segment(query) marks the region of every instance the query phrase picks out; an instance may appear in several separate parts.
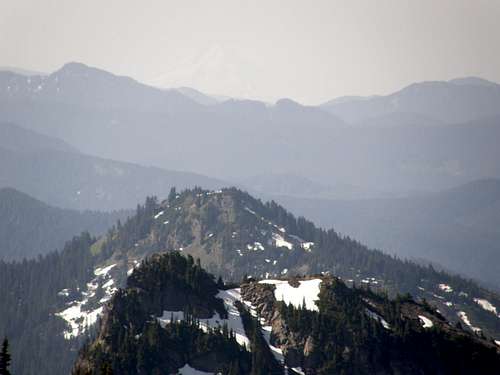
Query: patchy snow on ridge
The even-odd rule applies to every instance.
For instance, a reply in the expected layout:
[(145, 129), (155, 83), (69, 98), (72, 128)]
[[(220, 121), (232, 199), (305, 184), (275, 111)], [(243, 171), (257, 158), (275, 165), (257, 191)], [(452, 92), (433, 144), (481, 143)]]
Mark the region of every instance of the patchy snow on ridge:
[(485, 310), (493, 313), (498, 316), (496, 307), (491, 304), (488, 300), (484, 299), (482, 299), (474, 298), (474, 302), (475, 302), (479, 305)]
[(82, 301), (74, 301), (70, 307), (60, 312), (55, 314), (65, 320), (69, 325), (71, 329), (63, 331), (64, 338), (67, 340), (78, 336), (91, 326), (96, 323), (98, 317), (102, 312), (102, 306), (94, 310), (88, 311), (81, 310), (83, 306), (86, 302), (86, 300)]
[(247, 244), (247, 248), (248, 250), (259, 251), (264, 251), (265, 249), (263, 245), (259, 242), (254, 242), (254, 244)]
[(96, 268), (94, 271), (94, 275), (97, 276), (103, 276), (107, 275), (110, 270), (116, 266), (116, 264), (112, 264), (112, 265), (102, 268)]
[(457, 314), (462, 321), (473, 331), (476, 332), (480, 332), (481, 330), (480, 328), (472, 326), (472, 325), (467, 315), (464, 311), (459, 311)]
[[(210, 328), (218, 327), (222, 329), (223, 325), (226, 324), (229, 330), (233, 330), (237, 343), (244, 346), (250, 351), (250, 341), (246, 335), (240, 313), (239, 312), (235, 305), (235, 301), (241, 301), (240, 288), (225, 290), (220, 290), (216, 297), (222, 299), (224, 303), (224, 306), (228, 314), (228, 318), (223, 320), (217, 312), (210, 319), (200, 319), (199, 322), (200, 327), (205, 333)], [(181, 311), (170, 311), (164, 310), (162, 316), (156, 318), (162, 326), (164, 326), (172, 322), (184, 320), (184, 313)]]
[[(86, 290), (81, 291), (81, 298), (66, 303), (67, 308), (54, 314), (66, 321), (68, 328), (63, 332), (64, 338), (68, 340), (78, 336), (85, 332), (89, 327), (95, 324), (103, 309), (102, 305), (110, 299), (117, 290), (115, 282), (109, 274), (110, 270), (114, 268), (117, 264), (113, 264), (106, 267), (99, 267), (94, 270), (94, 274), (96, 277), (86, 284)], [(96, 296), (96, 292), (100, 285), (105, 295), (98, 301), (92, 301)], [(68, 293), (59, 293), (57, 294), (66, 298), (69, 294), (68, 289), (62, 289)]]
[(450, 286), (446, 284), (442, 284), (444, 283), (438, 285), (439, 289), (447, 293), (449, 293), (453, 292), (453, 288)]
[(284, 356), (282, 350), (278, 347), (272, 345), (271, 342), (271, 338), (270, 340), (272, 330), (272, 326), (266, 325), (261, 325), (261, 332), (267, 344), (276, 360), (282, 364), (284, 364)]
[(57, 293), (59, 296), (63, 296), (65, 297), (69, 296), (69, 289), (65, 288), (66, 289), (63, 289)]
[(388, 330), (392, 329), (391, 328), (388, 322), (382, 317), (378, 314), (368, 309), (365, 310), (367, 315), (371, 318), (381, 323), (384, 328)]
[(158, 212), (155, 216), (154, 214), (154, 219), (158, 219), (160, 217), (164, 214), (164, 211), (162, 211)]
[(322, 281), (321, 279), (312, 279), (310, 280), (303, 280), (299, 281), (300, 285), (296, 288), (290, 285), (288, 281), (276, 280), (263, 280), (258, 283), (265, 284), (270, 284), (275, 286), (274, 295), (276, 300), (285, 302), (287, 304), (291, 304), (297, 308), (301, 307), (305, 301), (305, 308), (309, 310), (317, 311), (318, 307), (316, 306), (315, 301), (319, 300), (320, 285)]
[(177, 375), (214, 375), (214, 373), (201, 371), (194, 368), (193, 368), (187, 364), (186, 365), (179, 369), (177, 373)]
[(275, 233), (273, 233), (272, 236), (273, 242), (275, 247), (285, 247), (292, 251), (293, 248), (293, 244), (285, 240), (283, 236), (279, 234)]
[(432, 321), (428, 318), (422, 315), (418, 315), (418, 316), (422, 323), (423, 328), (432, 328), (434, 325)]
[(312, 247), (314, 246), (314, 242), (303, 242), (302, 241), (301, 246), (304, 250), (309, 252), (312, 251)]

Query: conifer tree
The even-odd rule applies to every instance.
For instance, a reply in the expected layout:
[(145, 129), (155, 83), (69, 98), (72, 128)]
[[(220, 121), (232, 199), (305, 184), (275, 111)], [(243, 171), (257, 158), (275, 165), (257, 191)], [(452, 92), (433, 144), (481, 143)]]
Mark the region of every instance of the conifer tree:
[(0, 375), (11, 375), (9, 368), (8, 370), (11, 361), (11, 357), (9, 351), (9, 346), (8, 339), (4, 338), (1, 349), (0, 354)]

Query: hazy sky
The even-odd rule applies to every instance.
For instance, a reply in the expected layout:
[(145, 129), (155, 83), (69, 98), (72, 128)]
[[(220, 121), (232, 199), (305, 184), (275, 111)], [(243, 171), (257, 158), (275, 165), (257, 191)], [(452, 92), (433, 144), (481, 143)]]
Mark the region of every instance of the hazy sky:
[(389, 93), (415, 81), (448, 79), (461, 76), (475, 75), (500, 82), (500, 1), (471, 0), (355, 1), (271, 1), (214, 1), (50, 0), (0, 0), (0, 66), (12, 66), (48, 72), (55, 70), (68, 61), (78, 61), (151, 83), (166, 86), (191, 86), (210, 93), (273, 100), (280, 97), (289, 97), (304, 103), (316, 104), (341, 95), (365, 95)]

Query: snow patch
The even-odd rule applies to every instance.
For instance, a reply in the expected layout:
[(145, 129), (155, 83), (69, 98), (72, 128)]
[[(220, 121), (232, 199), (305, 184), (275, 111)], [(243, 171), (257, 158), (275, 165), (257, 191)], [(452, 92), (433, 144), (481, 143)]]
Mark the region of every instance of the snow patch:
[(65, 288), (66, 289), (63, 289), (57, 293), (59, 296), (63, 296), (65, 297), (69, 296), (69, 289)]
[(82, 310), (82, 306), (84, 305), (86, 301), (74, 301), (70, 307), (60, 312), (55, 314), (55, 315), (60, 317), (66, 321), (70, 327), (70, 329), (63, 332), (64, 338), (68, 340), (74, 337), (77, 337), (96, 322), (98, 317), (102, 312), (102, 306), (96, 309), (89, 311)]
[(312, 250), (313, 245), (314, 247), (314, 242), (303, 242), (302, 241), (301, 246), (305, 251), (311, 252)]
[(293, 248), (293, 244), (285, 240), (283, 236), (279, 234), (273, 232), (272, 237), (274, 244), (274, 246), (279, 248), (281, 247), (285, 247), (292, 251)]
[(444, 283), (438, 285), (439, 289), (447, 293), (449, 293), (453, 292), (453, 288), (450, 286), (446, 284), (442, 284)]
[(476, 332), (480, 332), (481, 330), (480, 328), (472, 326), (472, 325), (467, 315), (464, 311), (459, 311), (457, 314), (462, 321), (473, 331)]
[(321, 279), (313, 279), (311, 280), (305, 280), (299, 281), (300, 286), (296, 287), (291, 286), (288, 281), (276, 280), (263, 280), (258, 283), (265, 284), (270, 284), (275, 286), (274, 295), (276, 300), (285, 302), (287, 304), (291, 304), (297, 308), (301, 307), (305, 301), (305, 308), (309, 310), (318, 311), (315, 301), (319, 300), (320, 285), (322, 281)]
[[(240, 314), (234, 303), (241, 300), (240, 288), (234, 288), (236, 289), (220, 290), (216, 297), (222, 299), (228, 315), (228, 319), (222, 319), (217, 312), (210, 319), (200, 319), (199, 324), (201, 329), (205, 332), (210, 328), (219, 327), (221, 330), (225, 323), (228, 329), (234, 332), (236, 340), (240, 345), (245, 346), (249, 351), (250, 347), (250, 341), (246, 335), (241, 318)], [(181, 321), (185, 319), (183, 311), (164, 311), (162, 316), (157, 318), (160, 324), (164, 326), (174, 321)]]
[(259, 242), (254, 242), (254, 244), (248, 244), (247, 247), (248, 250), (259, 251), (264, 251), (265, 249), (263, 245)]
[(177, 375), (214, 375), (214, 373), (201, 371), (194, 368), (193, 368), (187, 364), (186, 365), (179, 369), (177, 373)]
[(491, 304), (488, 300), (484, 299), (482, 299), (474, 298), (474, 302), (475, 302), (479, 305), (485, 310), (493, 313), (498, 316), (496, 307)]
[[(106, 267), (99, 267), (94, 270), (94, 274), (96, 277), (86, 284), (86, 290), (81, 292), (81, 299), (72, 301), (66, 304), (67, 308), (54, 314), (67, 322), (68, 328), (63, 332), (64, 338), (68, 340), (78, 336), (85, 332), (88, 328), (96, 323), (98, 317), (102, 312), (103, 309), (102, 304), (108, 301), (117, 290), (113, 280), (109, 274), (110, 270), (114, 268), (117, 264), (113, 264)], [(89, 300), (95, 296), (100, 284), (105, 295), (97, 302), (93, 300), (89, 307)], [(63, 289), (59, 294), (63, 291), (65, 296), (69, 295), (68, 289)]]
[(391, 328), (388, 322), (382, 317), (378, 314), (368, 309), (366, 309), (366, 314), (371, 318), (381, 323), (384, 328), (388, 330), (392, 329)]
[(160, 217), (164, 214), (164, 211), (160, 211), (160, 212), (155, 215), (154, 214), (154, 219), (158, 219)]
[(434, 325), (432, 321), (428, 318), (422, 315), (418, 315), (418, 316), (422, 323), (423, 328), (432, 328)]
[(94, 271), (94, 275), (97, 276), (104, 276), (108, 274), (110, 270), (116, 266), (116, 264), (112, 264), (112, 265), (102, 268), (96, 268)]

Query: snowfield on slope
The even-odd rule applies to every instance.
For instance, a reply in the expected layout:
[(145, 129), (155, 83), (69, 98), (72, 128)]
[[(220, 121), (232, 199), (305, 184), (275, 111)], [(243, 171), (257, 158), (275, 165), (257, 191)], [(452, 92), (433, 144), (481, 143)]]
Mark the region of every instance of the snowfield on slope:
[(305, 302), (305, 308), (309, 310), (317, 311), (318, 308), (315, 302), (319, 299), (320, 285), (322, 281), (321, 279), (313, 279), (309, 280), (305, 280), (299, 281), (300, 285), (296, 287), (291, 286), (288, 281), (276, 280), (263, 280), (258, 283), (265, 284), (270, 284), (275, 286), (274, 295), (276, 300), (285, 302), (287, 304), (291, 304), (297, 308), (301, 307)]
[[(243, 346), (244, 345), (250, 351), (250, 341), (246, 335), (240, 313), (234, 303), (241, 300), (241, 296), (239, 287), (234, 289), (224, 290), (220, 290), (216, 297), (222, 299), (228, 315), (228, 319), (222, 319), (217, 312), (210, 319), (200, 319), (200, 328), (206, 332), (210, 328), (220, 327), (222, 329), (223, 325), (226, 324), (229, 330), (233, 330), (237, 343)], [(179, 321), (184, 320), (184, 313), (181, 311), (170, 311), (164, 310), (162, 316), (157, 318), (161, 325), (164, 326), (172, 321)]]
[(422, 315), (418, 315), (418, 316), (422, 323), (423, 328), (432, 328), (434, 325), (432, 321), (428, 318)]
[(186, 365), (179, 369), (177, 374), (180, 375), (214, 375), (214, 373), (197, 370), (186, 364)]
[(487, 300), (485, 299), (474, 298), (474, 302), (475, 302), (479, 305), (485, 310), (493, 313), (498, 316), (496, 307)]
[[(114, 281), (108, 273), (117, 265), (113, 264), (106, 267), (100, 268), (99, 267), (94, 270), (94, 274), (96, 277), (87, 284), (87, 289), (81, 292), (82, 299), (71, 301), (66, 303), (67, 308), (62, 311), (55, 313), (55, 315), (65, 320), (68, 325), (68, 329), (63, 332), (64, 337), (68, 340), (78, 336), (85, 332), (88, 328), (95, 324), (103, 309), (102, 305), (110, 299), (117, 289)], [(93, 305), (93, 309), (86, 306), (90, 300), (94, 297), (99, 286), (103, 289), (104, 295), (99, 301), (98, 305)], [(66, 297), (70, 294), (68, 289), (64, 289), (57, 294), (62, 297)]]
[(381, 323), (384, 328), (388, 330), (392, 329), (391, 328), (388, 322), (378, 314), (372, 311), (367, 308), (365, 311), (368, 316), (373, 319)]
[(457, 314), (462, 321), (473, 331), (476, 332), (480, 332), (481, 330), (480, 328), (472, 326), (472, 325), (467, 315), (464, 311), (459, 311)]

